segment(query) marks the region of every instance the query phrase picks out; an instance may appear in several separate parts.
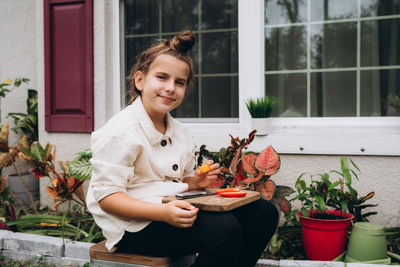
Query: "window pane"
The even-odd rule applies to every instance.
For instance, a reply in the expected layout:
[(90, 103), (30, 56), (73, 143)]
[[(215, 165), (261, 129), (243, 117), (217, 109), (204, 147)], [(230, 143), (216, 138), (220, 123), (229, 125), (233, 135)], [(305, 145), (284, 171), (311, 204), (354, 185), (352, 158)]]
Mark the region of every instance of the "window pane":
[(301, 22), (307, 22), (307, 1), (305, 0), (284, 1), (278, 0), (265, 0), (265, 24), (268, 25), (281, 24), (285, 24)]
[(400, 116), (400, 110), (396, 110), (390, 103), (392, 98), (395, 96), (400, 97), (400, 69), (396, 69), (392, 70), (383, 70), (361, 71), (361, 116)]
[(217, 0), (219, 1), (211, 0), (202, 0), (202, 29), (215, 29), (238, 28), (238, 4), (237, 0), (227, 0), (223, 1)]
[(197, 1), (175, 0), (162, 0), (162, 32), (173, 32), (182, 31), (186, 29), (198, 29), (199, 6)]
[(151, 46), (157, 38), (158, 37), (136, 37), (134, 38), (127, 38), (125, 42), (126, 58), (125, 62), (126, 64), (126, 69), (125, 67), (126, 72), (126, 76), (128, 76), (129, 72), (133, 66), (136, 61), (136, 57), (146, 48)]
[(357, 18), (357, 0), (331, 0), (327, 1), (317, 0), (310, 0), (311, 12), (311, 21), (318, 21), (331, 20), (340, 19)]
[(361, 22), (361, 66), (377, 66), (400, 65), (400, 55), (399, 51), (400, 43), (400, 19), (387, 19), (385, 20), (381, 20), (365, 21)]
[(217, 33), (203, 33), (201, 42), (202, 56), (202, 66), (201, 73), (238, 73), (238, 39), (237, 32), (222, 32)]
[[(193, 60), (196, 79), (193, 89), (188, 89), (186, 93), (184, 103), (170, 114), (179, 118), (238, 118), (238, 112), (238, 4), (238, 0), (194, 0), (190, 1), (182, 0), (125, 0), (123, 4), (125, 19), (125, 34), (124, 59), (125, 72), (127, 76), (138, 54), (159, 39), (169, 38), (185, 29), (190, 29), (196, 34), (196, 44), (189, 53)], [(213, 101), (209, 96), (217, 94), (217, 100)]]
[(157, 0), (125, 0), (125, 35), (137, 34), (150, 33), (155, 33), (159, 32), (158, 24), (159, 18), (159, 6)]
[(198, 79), (195, 79), (191, 88), (187, 88), (185, 94), (184, 100), (182, 101), (181, 105), (176, 108), (175, 110), (171, 111), (171, 115), (174, 117), (185, 118), (198, 118), (199, 116), (198, 94), (199, 93), (198, 88)]
[(320, 68), (355, 67), (357, 64), (357, 24), (352, 22), (350, 23), (341, 23), (323, 24), (311, 25), (311, 67), (319, 69)]
[(305, 117), (307, 114), (307, 77), (306, 73), (301, 73), (299, 74), (278, 74), (266, 75), (265, 80), (266, 88), (265, 95), (277, 97), (277, 104), (275, 109), (272, 115), (275, 117)]
[(202, 116), (200, 117), (217, 118), (238, 118), (238, 77), (209, 77), (202, 79), (202, 90), (201, 94)]
[(311, 73), (311, 117), (325, 117), (348, 116), (356, 116), (356, 72), (350, 71), (345, 71), (341, 72), (325, 72)]
[(400, 14), (400, 1), (396, 0), (362, 0), (361, 3), (361, 16), (363, 17), (374, 16), (378, 16), (393, 15)]
[(293, 27), (270, 28), (265, 29), (265, 60), (266, 70), (283, 70), (306, 69), (307, 65), (307, 54), (306, 27), (302, 26), (291, 26)]

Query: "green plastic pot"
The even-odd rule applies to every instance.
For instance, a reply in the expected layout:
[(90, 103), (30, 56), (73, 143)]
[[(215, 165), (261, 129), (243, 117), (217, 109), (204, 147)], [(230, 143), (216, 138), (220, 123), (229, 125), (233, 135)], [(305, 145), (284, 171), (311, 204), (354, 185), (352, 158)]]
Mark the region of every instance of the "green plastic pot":
[(386, 239), (383, 227), (377, 224), (366, 222), (359, 222), (354, 224), (350, 239), (348, 246), (348, 252), (346, 256), (346, 261), (351, 262), (364, 262), (377, 261), (382, 264), (380, 261), (384, 261), (385, 263), (389, 260), (390, 264), (390, 259), (387, 255)]
[(389, 257), (385, 257), (387, 258), (377, 260), (363, 261), (358, 261), (351, 258), (347, 256), (346, 255), (345, 262), (354, 263), (374, 264), (385, 265), (390, 265), (391, 263), (391, 258)]

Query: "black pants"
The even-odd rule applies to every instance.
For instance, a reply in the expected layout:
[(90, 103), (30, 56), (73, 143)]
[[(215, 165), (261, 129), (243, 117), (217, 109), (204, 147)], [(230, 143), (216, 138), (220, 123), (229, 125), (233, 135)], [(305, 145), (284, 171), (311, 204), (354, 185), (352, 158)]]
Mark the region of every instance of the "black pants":
[(153, 222), (141, 231), (134, 233), (126, 232), (123, 238), (118, 244), (118, 250), (123, 251), (129, 251), (147, 255), (176, 257), (198, 253), (198, 257), (192, 266), (195, 267), (202, 266), (206, 267), (217, 266), (219, 267), (224, 266), (253, 267), (256, 263), (276, 229), (278, 221), (278, 213), (276, 208), (272, 204), (267, 201), (260, 199), (260, 200), (228, 212), (213, 212), (199, 211), (197, 218), (193, 226), (189, 228), (178, 228), (163, 222)]

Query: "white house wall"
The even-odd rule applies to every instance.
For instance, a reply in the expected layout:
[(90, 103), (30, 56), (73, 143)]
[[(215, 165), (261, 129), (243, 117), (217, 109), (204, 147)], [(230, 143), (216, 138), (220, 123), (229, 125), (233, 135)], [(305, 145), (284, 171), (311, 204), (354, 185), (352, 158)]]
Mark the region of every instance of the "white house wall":
[[(63, 161), (72, 159), (76, 153), (89, 147), (90, 134), (60, 133), (48, 133), (44, 131), (44, 52), (43, 29), (43, 1), (19, 0), (1, 0), (0, 5), (1, 14), (0, 19), (0, 78), (28, 77), (31, 81), (28, 87), (37, 89), (39, 94), (39, 134), (41, 143), (51, 142), (57, 146), (57, 160)], [(113, 46), (114, 38), (119, 35), (113, 32), (113, 23), (112, 0), (94, 0), (94, 55), (95, 129), (101, 127), (114, 113), (118, 109), (113, 103), (119, 102), (114, 99), (116, 89), (112, 87), (115, 80), (120, 78), (113, 71), (114, 57), (115, 51)], [(397, 219), (400, 212), (400, 157), (390, 156), (350, 156), (361, 169), (360, 181), (355, 181), (354, 186), (362, 195), (374, 190), (376, 194), (369, 203), (380, 205), (373, 210), (378, 211), (378, 216), (373, 216), (372, 221), (382, 224), (396, 225), (400, 223)], [(301, 172), (308, 172), (314, 174), (340, 168), (340, 156), (298, 155), (281, 155), (282, 166), (278, 173), (271, 178), (277, 183), (292, 186)], [(25, 112), (26, 90), (17, 90), (1, 101), (2, 109), (1, 120), (4, 121), (7, 112)], [(41, 180), (41, 204), (52, 204), (45, 190), (48, 180)], [(207, 140), (201, 139), (199, 145), (203, 143), (207, 144)], [(227, 136), (226, 143), (221, 146), (229, 144), (229, 136)], [(192, 133), (196, 136), (196, 131)]]

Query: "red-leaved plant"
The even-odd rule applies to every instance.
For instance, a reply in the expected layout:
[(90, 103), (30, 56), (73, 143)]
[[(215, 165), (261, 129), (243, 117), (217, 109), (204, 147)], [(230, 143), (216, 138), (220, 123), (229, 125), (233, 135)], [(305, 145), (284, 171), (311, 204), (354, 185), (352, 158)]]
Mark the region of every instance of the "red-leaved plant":
[[(81, 186), (84, 180), (79, 180), (73, 177), (68, 174), (68, 162), (58, 162), (59, 165), (63, 172), (60, 174), (56, 169), (55, 162), (54, 164), (56, 151), (54, 146), (48, 143), (43, 148), (37, 140), (31, 145), (30, 149), (25, 148), (21, 148), (18, 154), (20, 158), (32, 163), (35, 167), (31, 170), (35, 177), (35, 178), (50, 177), (51, 185), (46, 188), (48, 194), (55, 202), (53, 209), (56, 209), (61, 203), (73, 200), (85, 207), (85, 198), (83, 193), (83, 189)], [(73, 198), (73, 193), (79, 198), (77, 199)]]
[(291, 203), (285, 198), (295, 191), (291, 188), (286, 186), (277, 186), (270, 178), (273, 174), (277, 173), (281, 165), (279, 155), (270, 145), (260, 153), (249, 152), (242, 153), (254, 139), (256, 131), (252, 131), (247, 138), (242, 139), (231, 137), (231, 145), (226, 148), (221, 149), (221, 151), (216, 153), (211, 153), (205, 149), (205, 145), (201, 146), (199, 156), (198, 164), (200, 165), (203, 157), (213, 160), (221, 164), (221, 172), (216, 183), (210, 187), (232, 187), (246, 185), (249, 189), (260, 192), (262, 198), (278, 204), (285, 215), (289, 214), (291, 209)]

